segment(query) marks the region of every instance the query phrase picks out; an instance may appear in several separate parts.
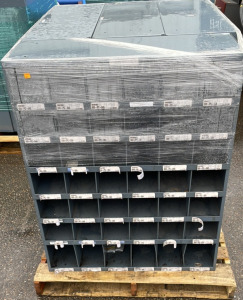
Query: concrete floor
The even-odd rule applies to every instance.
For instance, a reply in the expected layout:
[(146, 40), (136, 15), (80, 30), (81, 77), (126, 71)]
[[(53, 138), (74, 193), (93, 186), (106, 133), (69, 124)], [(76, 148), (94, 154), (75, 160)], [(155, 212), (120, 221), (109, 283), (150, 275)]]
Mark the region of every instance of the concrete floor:
[[(20, 155), (1, 155), (0, 158), (0, 256), (0, 300), (33, 300), (38, 299), (33, 288), (33, 277), (41, 256), (43, 250), (32, 199), (31, 200), (30, 192), (22, 158)], [(243, 102), (240, 109), (240, 115), (237, 130), (233, 158), (230, 174), (226, 204), (224, 216), (223, 227), (234, 273), (235, 273), (238, 289), (234, 300), (243, 300), (243, 227), (243, 207), (242, 203), (243, 187), (242, 181), (243, 179)], [(39, 297), (43, 300), (62, 300), (65, 298), (56, 297)], [(66, 300), (81, 299), (76, 297), (70, 297), (64, 299)]]

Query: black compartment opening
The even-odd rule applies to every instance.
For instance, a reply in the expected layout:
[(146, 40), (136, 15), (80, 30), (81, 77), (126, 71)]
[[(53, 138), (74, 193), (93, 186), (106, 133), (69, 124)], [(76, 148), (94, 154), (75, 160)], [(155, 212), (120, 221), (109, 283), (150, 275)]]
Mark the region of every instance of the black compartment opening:
[(101, 173), (97, 176), (99, 176), (98, 187), (98, 192), (101, 193), (125, 193), (127, 192), (126, 179), (126, 173), (120, 173), (122, 174), (116, 173)]
[(76, 224), (74, 225), (75, 235), (75, 239), (78, 240), (101, 240), (101, 231), (100, 224), (96, 223), (88, 223), (84, 224)]
[(133, 267), (155, 267), (157, 266), (156, 259), (155, 246), (153, 245), (133, 245), (132, 248), (132, 263)]
[(143, 178), (140, 181), (137, 177), (137, 175), (140, 173), (133, 172), (129, 172), (128, 177), (128, 191), (129, 193), (133, 193), (137, 192), (139, 193), (154, 192), (158, 192), (158, 172), (146, 171)]
[(68, 184), (67, 183), (68, 189), (68, 193), (92, 193), (96, 192), (95, 175), (94, 173), (87, 173), (89, 174), (81, 173), (74, 173), (74, 175), (68, 174), (66, 176)]
[(184, 222), (166, 222), (162, 223), (159, 223), (159, 239), (181, 239), (183, 238)]
[(116, 249), (115, 251), (110, 250), (109, 251), (107, 247), (105, 248), (106, 254), (106, 267), (130, 267), (130, 246), (128, 245), (121, 246), (121, 247)]
[(81, 257), (81, 267), (88, 267), (86, 268), (93, 267), (104, 267), (104, 261), (103, 250), (101, 245), (95, 245), (94, 247), (92, 246), (84, 246), (82, 250)]
[(182, 245), (178, 245), (178, 243), (176, 248), (174, 248), (174, 245), (167, 245), (163, 247), (163, 245), (158, 245), (158, 266), (161, 267), (181, 267), (183, 266), (182, 249)]
[(158, 214), (158, 200), (156, 199), (135, 199), (135, 198), (129, 200), (129, 216), (132, 217), (156, 217)]
[(192, 216), (220, 216), (220, 212), (221, 208), (222, 198), (190, 198), (190, 204), (189, 215)]
[(37, 201), (40, 215), (41, 218), (68, 218), (70, 217), (69, 210), (68, 201), (63, 199), (61, 200), (45, 200), (41, 201), (39, 200)]
[(43, 173), (38, 176), (38, 174), (32, 173), (31, 175), (34, 188), (35, 194), (56, 194), (65, 193), (65, 188), (64, 177), (62, 173), (47, 173), (43, 174)]
[(158, 238), (157, 237), (157, 223), (131, 223), (130, 227), (131, 233), (131, 239), (134, 240), (154, 239)]
[(189, 191), (190, 176), (190, 172), (184, 171), (172, 171), (174, 172), (166, 171), (167, 172), (163, 171), (165, 172), (160, 172), (160, 192), (185, 192)]
[(186, 198), (162, 198), (161, 200), (160, 198), (159, 209), (159, 216), (164, 217), (183, 217), (187, 215), (187, 203), (188, 199)]
[(70, 245), (65, 245), (64, 248), (60, 248), (59, 246), (57, 251), (54, 247), (55, 246), (47, 246), (47, 250), (49, 255), (50, 263), (51, 267), (54, 268), (73, 268), (78, 267), (78, 266), (75, 254), (74, 247)]
[(186, 238), (191, 239), (198, 239), (202, 238), (203, 239), (216, 239), (217, 237), (219, 223), (217, 222), (204, 222), (204, 227), (202, 231), (197, 230), (200, 228), (201, 228), (201, 224), (196, 222), (187, 222), (186, 225)]
[(192, 176), (191, 191), (223, 191), (224, 189), (225, 176), (226, 172), (225, 170), (222, 170), (218, 171), (194, 171), (192, 172)]
[(72, 225), (67, 223), (62, 223), (58, 226), (55, 225), (57, 224), (45, 224), (41, 225), (43, 226), (44, 235), (46, 240), (55, 240), (53, 241), (62, 240), (73, 240), (73, 236)]
[(105, 199), (100, 201), (101, 213), (101, 217), (108, 218), (110, 217), (111, 218), (128, 217), (128, 204), (126, 199)]
[(98, 207), (98, 203), (96, 199), (90, 199), (84, 200), (86, 199), (83, 199), (79, 200), (70, 200), (70, 202), (72, 209), (72, 217), (75, 218), (95, 218), (99, 217)]
[(184, 266), (187, 267), (213, 267), (213, 260), (215, 248), (215, 246), (211, 245), (193, 245), (189, 244), (186, 249), (184, 259)]
[(124, 223), (107, 223), (103, 224), (103, 239), (108, 240), (128, 240), (129, 238), (129, 225), (128, 223), (122, 224)]

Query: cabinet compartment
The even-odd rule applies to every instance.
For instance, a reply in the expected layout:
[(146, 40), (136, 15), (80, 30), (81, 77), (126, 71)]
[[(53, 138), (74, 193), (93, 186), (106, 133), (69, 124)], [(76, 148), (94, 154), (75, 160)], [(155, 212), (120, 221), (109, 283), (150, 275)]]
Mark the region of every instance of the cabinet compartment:
[(192, 216), (220, 216), (220, 212), (222, 200), (222, 198), (190, 198), (190, 204), (189, 215)]
[(183, 217), (187, 215), (187, 204), (188, 198), (172, 198), (168, 199), (164, 198), (161, 198), (159, 201), (159, 216), (164, 217)]
[(184, 222), (172, 222), (168, 223), (159, 223), (159, 239), (181, 239), (183, 238)]
[(37, 175), (39, 174), (33, 173), (32, 172), (31, 176), (35, 194), (56, 194), (65, 193), (65, 188), (64, 177), (62, 173), (40, 174), (40, 176)]
[(160, 172), (160, 191), (163, 192), (185, 192), (189, 191), (190, 176), (190, 172), (186, 171), (172, 171), (174, 172), (167, 171), (163, 171), (165, 172)]
[(99, 217), (98, 206), (98, 200), (94, 199), (90, 199), (84, 200), (86, 199), (82, 199), (80, 200), (68, 200), (70, 201), (71, 213), (73, 218), (97, 218)]
[(219, 225), (218, 222), (204, 222), (204, 227), (202, 231), (198, 231), (198, 228), (202, 227), (200, 226), (202, 225), (196, 222), (187, 222), (186, 225), (186, 238), (191, 239), (201, 239), (199, 238), (206, 239), (215, 239), (217, 238), (218, 228)]
[(55, 225), (57, 224), (43, 224), (42, 227), (43, 225), (44, 236), (46, 240), (58, 241), (62, 240), (73, 240), (73, 237), (72, 224), (64, 223), (62, 223), (58, 226)]
[(192, 171), (192, 178), (191, 191), (223, 191), (224, 189), (225, 176), (226, 172), (225, 170), (221, 170), (219, 171)]
[(70, 245), (65, 245), (64, 248), (60, 248), (59, 246), (57, 251), (54, 247), (55, 246), (47, 246), (47, 250), (49, 258), (50, 261), (49, 261), (51, 268), (73, 268), (78, 267), (78, 266), (74, 249), (74, 246)]
[(215, 249), (215, 246), (209, 245), (195, 245), (189, 244), (191, 245), (187, 245), (184, 258), (184, 266), (187, 267), (213, 267), (213, 261)]
[(103, 239), (106, 240), (128, 240), (129, 238), (129, 224), (127, 223), (124, 224), (120, 223), (107, 223), (103, 224)]
[(155, 246), (153, 245), (133, 245), (132, 248), (132, 266), (135, 267), (156, 267), (157, 265), (157, 261), (156, 257)]
[(103, 250), (101, 245), (95, 245), (94, 247), (92, 246), (84, 246), (81, 252), (81, 267), (89, 268), (90, 267), (104, 267), (104, 261)]
[(182, 247), (184, 246), (176, 244), (178, 245), (177, 246), (175, 249), (173, 245), (167, 245), (163, 247), (163, 245), (158, 245), (158, 266), (161, 267), (182, 267), (183, 265), (183, 261), (182, 252), (183, 254)]
[(137, 199), (133, 198), (135, 199), (129, 199), (129, 216), (132, 217), (156, 217), (158, 214), (158, 199), (152, 199), (154, 198), (146, 199)]
[(111, 218), (128, 217), (128, 200), (126, 199), (103, 199), (101, 200), (100, 201), (101, 213), (101, 217), (107, 218)]
[(89, 174), (81, 173), (74, 173), (73, 177), (71, 174), (65, 174), (66, 178), (68, 194), (69, 193), (94, 193), (96, 192), (95, 175), (94, 173), (87, 173)]
[(157, 223), (131, 223), (130, 225), (131, 239), (134, 240), (155, 239), (157, 238)]
[(101, 193), (126, 193), (127, 189), (126, 182), (126, 173), (120, 173), (122, 174), (116, 173), (101, 173), (99, 174), (98, 175), (98, 192)]
[(69, 218), (70, 216), (68, 202), (68, 201), (63, 199), (61, 200), (37, 200), (38, 210), (39, 208), (39, 213), (41, 218)]
[(136, 176), (140, 173), (134, 172), (129, 172), (128, 175), (128, 192), (131, 193), (140, 193), (153, 192), (157, 192), (158, 190), (158, 172), (156, 172), (148, 171), (144, 173), (144, 177), (140, 180)]
[(96, 223), (89, 223), (85, 224), (74, 224), (74, 235), (76, 240), (101, 240), (101, 229), (100, 224)]
[(117, 248), (114, 250), (108, 250), (107, 251), (108, 247), (104, 247), (105, 251), (106, 267), (129, 267), (131, 266), (130, 255), (130, 245), (125, 245), (118, 248)]

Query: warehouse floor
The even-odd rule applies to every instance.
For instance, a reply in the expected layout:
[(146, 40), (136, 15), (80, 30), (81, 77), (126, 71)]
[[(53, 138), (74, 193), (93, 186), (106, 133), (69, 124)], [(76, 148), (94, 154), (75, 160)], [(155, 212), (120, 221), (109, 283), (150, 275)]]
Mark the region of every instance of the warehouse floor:
[[(33, 286), (33, 277), (41, 256), (43, 250), (36, 218), (22, 158), (20, 155), (1, 155), (0, 158), (0, 256), (0, 300), (33, 300), (37, 299)], [(232, 267), (235, 274), (238, 287), (235, 300), (243, 300), (243, 217), (243, 207), (242, 202), (243, 186), (243, 104), (242, 102), (240, 113), (233, 156), (233, 162), (231, 167), (226, 204), (224, 216), (223, 228), (231, 260)], [(49, 297), (41, 297), (42, 300), (56, 300), (65, 298)], [(79, 299), (81, 298), (69, 297), (64, 300)]]

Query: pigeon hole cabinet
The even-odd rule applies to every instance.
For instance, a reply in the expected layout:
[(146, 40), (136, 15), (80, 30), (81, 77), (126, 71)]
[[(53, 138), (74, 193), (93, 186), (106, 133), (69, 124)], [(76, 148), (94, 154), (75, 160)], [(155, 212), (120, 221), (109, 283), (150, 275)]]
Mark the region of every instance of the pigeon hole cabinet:
[(71, 271), (211, 271), (215, 270), (225, 197), (242, 85), (242, 41), (237, 29), (209, 1), (199, 0), (191, 2), (179, 1), (134, 2), (57, 7), (51, 9), (16, 45), (2, 60), (12, 104), (18, 124), (18, 133), (35, 205), (49, 269), (56, 272)]

